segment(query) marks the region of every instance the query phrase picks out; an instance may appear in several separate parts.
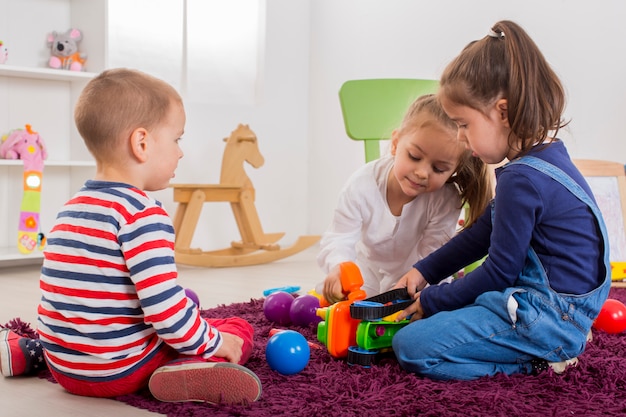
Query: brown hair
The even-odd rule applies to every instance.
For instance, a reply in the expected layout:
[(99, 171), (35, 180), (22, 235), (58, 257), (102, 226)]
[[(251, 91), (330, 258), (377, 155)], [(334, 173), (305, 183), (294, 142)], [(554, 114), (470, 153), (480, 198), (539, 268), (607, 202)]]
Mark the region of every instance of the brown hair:
[(555, 138), (559, 129), (567, 125), (562, 119), (565, 103), (565, 94), (564, 89), (558, 77), (552, 69), (535, 43), (521, 27), (513, 22), (505, 20), (496, 23), (487, 36), (479, 40), (471, 42), (463, 50), (445, 69), (440, 81), (440, 94), (459, 105), (467, 106), (484, 113), (485, 108), (499, 98), (506, 98), (508, 107), (508, 118), (511, 129), (510, 141), (521, 140), (521, 149), (520, 156), (527, 152), (532, 146), (550, 139), (547, 135), (552, 131)]
[(91, 154), (99, 161), (116, 159), (122, 138), (130, 135), (132, 131), (140, 127), (150, 130), (159, 124), (165, 117), (173, 101), (183, 103), (181, 98), (174, 88), (162, 80), (136, 70), (120, 68), (104, 71), (89, 82), (81, 93), (76, 105), (74, 117), (77, 128)]
[[(468, 204), (467, 217), (464, 227), (470, 227), (487, 207), (492, 197), (491, 172), (487, 164), (478, 158), (471, 155), (470, 150), (465, 150), (462, 154), (454, 173), (446, 182), (455, 184), (461, 197), (462, 205)], [(425, 112), (431, 115), (436, 123), (452, 132), (452, 137), (456, 140), (457, 124), (447, 116), (440, 105), (435, 95), (428, 94), (420, 97), (413, 102), (407, 111), (400, 126), (400, 131), (405, 131), (416, 127), (416, 123)]]

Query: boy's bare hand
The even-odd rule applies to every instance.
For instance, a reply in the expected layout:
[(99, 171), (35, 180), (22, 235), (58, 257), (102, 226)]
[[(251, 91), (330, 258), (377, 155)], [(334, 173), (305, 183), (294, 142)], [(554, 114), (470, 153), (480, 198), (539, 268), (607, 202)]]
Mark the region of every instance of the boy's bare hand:
[(234, 363), (239, 363), (242, 357), (243, 339), (235, 335), (227, 333), (220, 332), (223, 341), (222, 344), (215, 354), (216, 357), (220, 357), (225, 359), (229, 362)]

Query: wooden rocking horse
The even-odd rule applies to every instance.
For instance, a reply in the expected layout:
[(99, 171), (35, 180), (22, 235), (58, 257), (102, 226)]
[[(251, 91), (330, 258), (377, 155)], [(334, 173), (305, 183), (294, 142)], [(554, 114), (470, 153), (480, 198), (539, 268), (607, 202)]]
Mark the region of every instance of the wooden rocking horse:
[[(175, 249), (176, 263), (207, 267), (223, 267), (252, 265), (266, 263), (293, 255), (313, 245), (319, 240), (320, 236), (300, 236), (292, 246), (282, 248), (276, 242), (283, 237), (284, 233), (264, 233), (255, 206), (255, 190), (244, 169), (244, 161), (257, 168), (263, 165), (264, 159), (259, 150), (256, 134), (246, 125), (239, 124), (229, 137), (224, 139), (226, 146), (224, 151), (219, 184), (173, 184), (174, 200), (178, 205), (174, 219), (174, 226), (176, 233)], [(204, 202), (229, 202), (241, 236), (241, 241), (232, 242), (230, 247), (224, 249), (209, 251), (189, 248), (191, 243)]]

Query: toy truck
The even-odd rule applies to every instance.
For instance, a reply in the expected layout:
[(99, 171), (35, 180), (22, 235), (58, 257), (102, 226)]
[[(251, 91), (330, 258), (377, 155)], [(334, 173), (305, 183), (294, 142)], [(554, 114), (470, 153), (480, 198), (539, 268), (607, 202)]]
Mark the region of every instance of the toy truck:
[(397, 323), (394, 316), (413, 302), (408, 295), (405, 289), (397, 289), (366, 299), (366, 294), (361, 288), (363, 281), (359, 268), (352, 262), (344, 262), (340, 266), (342, 288), (348, 299), (331, 305), (321, 300), (322, 307), (316, 311), (322, 319), (317, 328), (317, 339), (326, 346), (331, 356), (338, 359), (347, 358), (347, 363), (353, 365), (370, 366), (379, 353), (390, 351), (392, 338), (399, 329), (409, 323), (408, 319)]

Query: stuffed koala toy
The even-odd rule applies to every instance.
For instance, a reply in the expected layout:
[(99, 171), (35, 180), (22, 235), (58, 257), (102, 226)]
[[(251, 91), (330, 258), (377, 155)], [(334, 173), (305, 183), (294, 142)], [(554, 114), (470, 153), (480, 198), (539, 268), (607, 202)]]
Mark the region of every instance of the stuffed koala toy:
[(64, 33), (58, 33), (55, 31), (47, 35), (47, 44), (51, 49), (51, 56), (48, 63), (49, 67), (57, 69), (64, 69), (72, 71), (84, 71), (87, 55), (78, 51), (78, 44), (82, 39), (82, 34), (80, 30), (76, 29), (70, 29)]

